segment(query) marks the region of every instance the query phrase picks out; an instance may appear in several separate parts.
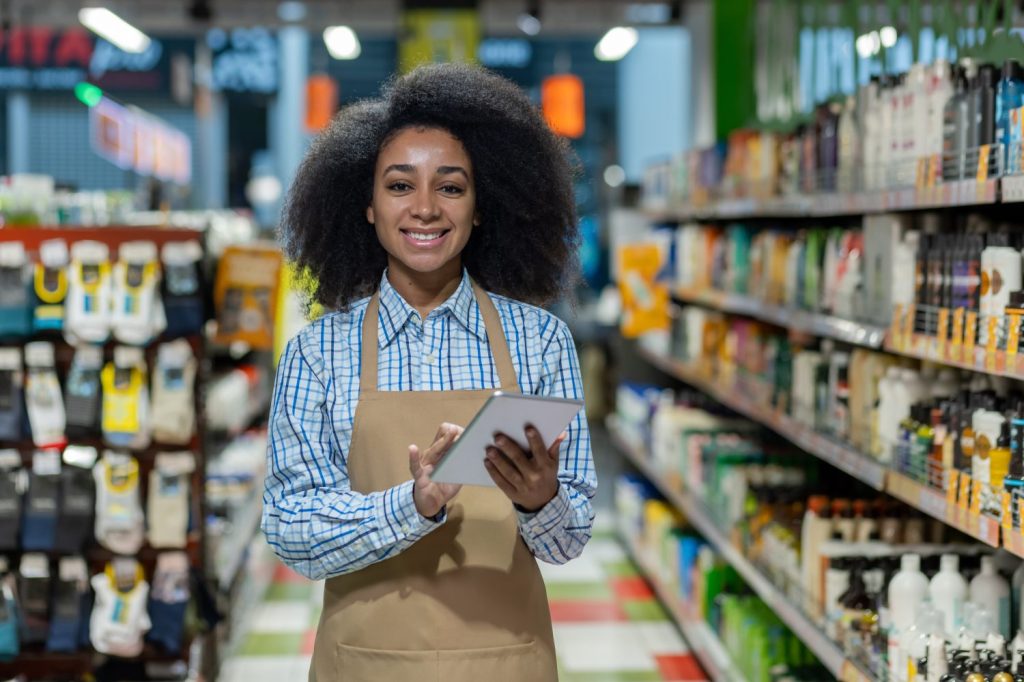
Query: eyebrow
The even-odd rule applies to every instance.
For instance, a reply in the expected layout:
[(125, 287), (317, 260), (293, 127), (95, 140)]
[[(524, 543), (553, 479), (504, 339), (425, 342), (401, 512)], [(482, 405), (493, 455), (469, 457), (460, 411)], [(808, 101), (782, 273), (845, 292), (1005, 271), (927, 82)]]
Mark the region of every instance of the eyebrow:
[[(468, 179), (468, 173), (463, 167), (457, 166), (438, 166), (436, 173), (439, 175), (444, 175), (461, 174)], [(404, 173), (411, 173), (415, 171), (415, 166), (408, 164), (391, 164), (384, 171), (385, 174), (394, 171)]]

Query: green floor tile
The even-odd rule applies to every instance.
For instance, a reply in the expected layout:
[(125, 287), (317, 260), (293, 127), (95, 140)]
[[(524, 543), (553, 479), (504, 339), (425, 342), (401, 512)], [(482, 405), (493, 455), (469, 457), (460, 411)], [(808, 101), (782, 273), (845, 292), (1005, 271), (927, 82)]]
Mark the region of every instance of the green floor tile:
[(655, 670), (632, 671), (586, 672), (566, 672), (559, 677), (560, 682), (659, 682), (663, 679), (659, 672)]
[(250, 633), (245, 639), (237, 654), (241, 656), (268, 656), (299, 655), (302, 650), (305, 633), (278, 633)]
[(613, 527), (596, 528), (596, 527), (592, 529), (591, 540), (609, 540), (616, 541), (620, 536), (617, 530)]
[(627, 560), (622, 561), (603, 563), (602, 567), (609, 577), (633, 577), (639, 575), (637, 570), (633, 563)]
[(659, 602), (655, 600), (632, 600), (622, 602), (621, 605), (627, 616), (630, 621), (664, 621), (669, 619), (666, 613)]
[(269, 586), (265, 594), (264, 601), (307, 601), (311, 598), (312, 590), (312, 585), (308, 583), (277, 583)]
[(549, 600), (606, 600), (614, 598), (614, 594), (610, 586), (606, 583), (574, 582), (549, 582), (546, 587)]
[(322, 611), (322, 607), (319, 605), (315, 605), (311, 610), (310, 626), (316, 628), (319, 624), (319, 622)]

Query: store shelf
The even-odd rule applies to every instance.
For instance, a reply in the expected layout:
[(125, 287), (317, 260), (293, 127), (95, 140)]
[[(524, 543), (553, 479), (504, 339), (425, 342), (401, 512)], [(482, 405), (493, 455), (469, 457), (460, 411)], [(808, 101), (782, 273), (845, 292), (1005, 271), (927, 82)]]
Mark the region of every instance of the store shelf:
[(679, 301), (711, 308), (724, 312), (751, 317), (795, 332), (833, 339), (847, 343), (874, 349), (881, 349), (886, 339), (887, 328), (860, 323), (833, 316), (767, 304), (753, 297), (710, 290), (697, 290), (678, 288), (673, 291), (673, 298)]
[(914, 334), (908, 343), (898, 343), (890, 333), (883, 348), (887, 352), (911, 358), (931, 361), (938, 364), (993, 376), (1001, 376), (1024, 381), (1024, 357), (1018, 354), (1008, 355), (1005, 351), (996, 349), (992, 353), (977, 344), (972, 350), (966, 349), (961, 345), (955, 346), (949, 342), (941, 344), (937, 337), (919, 334)]
[(691, 615), (692, 609), (660, 578), (650, 562), (633, 539), (623, 536), (622, 540), (632, 560), (654, 590), (659, 599), (683, 634), (689, 648), (695, 654), (704, 670), (714, 682), (745, 682), (746, 678), (742, 674), (735, 666), (719, 637), (703, 619)]
[(747, 584), (808, 647), (831, 673), (842, 679), (850, 679), (851, 670), (859, 670), (848, 661), (837, 644), (827, 637), (821, 627), (807, 616), (795, 605), (757, 568), (742, 553), (719, 528), (704, 505), (692, 495), (669, 484), (653, 464), (645, 457), (640, 448), (628, 440), (612, 418), (608, 425), (614, 443), (672, 505), (682, 512), (690, 523), (740, 575)]
[(221, 538), (214, 561), (214, 570), (217, 577), (217, 584), (221, 590), (229, 590), (244, 565), (249, 546), (253, 538), (259, 530), (262, 511), (262, 500), (258, 494), (254, 494), (251, 500), (240, 508), (231, 520), (232, 530), (227, 536)]
[(638, 346), (638, 352), (647, 361), (668, 374), (695, 387), (708, 394), (724, 405), (754, 421), (761, 423), (809, 453), (836, 467), (877, 490), (883, 490), (885, 486), (886, 467), (848, 445), (828, 437), (798, 423), (788, 416), (754, 403), (745, 393), (731, 390), (731, 386), (723, 386), (702, 375), (687, 364), (658, 354)]
[(983, 180), (967, 179), (927, 187), (847, 193), (824, 193), (786, 197), (725, 199), (699, 206), (669, 206), (645, 211), (649, 218), (658, 222), (708, 221), (771, 218), (834, 217), (879, 213), (994, 204), (1001, 201), (1001, 191), (1009, 195), (1007, 202), (1024, 201), (1024, 180), (1015, 176)]
[(923, 512), (993, 547), (1000, 546), (1000, 525), (998, 519), (980, 514), (972, 514), (968, 511), (948, 502), (943, 492), (922, 484), (896, 471), (889, 471), (886, 491), (894, 497)]

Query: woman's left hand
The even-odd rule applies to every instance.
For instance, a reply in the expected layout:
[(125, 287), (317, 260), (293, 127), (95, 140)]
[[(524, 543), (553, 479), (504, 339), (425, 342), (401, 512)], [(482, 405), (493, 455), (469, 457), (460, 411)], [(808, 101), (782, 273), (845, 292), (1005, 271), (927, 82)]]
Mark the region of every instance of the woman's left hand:
[(485, 467), (496, 485), (523, 511), (530, 513), (537, 512), (556, 496), (559, 486), (557, 475), (559, 466), (560, 446), (567, 434), (563, 432), (549, 448), (545, 448), (539, 432), (529, 425), (524, 431), (531, 451), (527, 453), (512, 439), (502, 434), (496, 434), (494, 445), (488, 447), (486, 451)]

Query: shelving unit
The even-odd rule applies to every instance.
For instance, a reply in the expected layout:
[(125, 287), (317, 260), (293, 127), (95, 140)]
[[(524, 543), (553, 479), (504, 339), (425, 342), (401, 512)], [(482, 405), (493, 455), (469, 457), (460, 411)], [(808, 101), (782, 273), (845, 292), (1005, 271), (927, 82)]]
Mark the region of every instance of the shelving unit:
[(741, 576), (748, 585), (808, 647), (838, 680), (870, 680), (874, 679), (848, 660), (837, 644), (826, 636), (823, 629), (787, 598), (729, 539), (714, 521), (703, 503), (689, 493), (670, 484), (642, 452), (642, 448), (630, 442), (612, 418), (608, 425), (613, 441), (626, 457), (692, 525)]
[(661, 602), (683, 634), (689, 647), (700, 661), (702, 667), (714, 682), (745, 682), (746, 678), (742, 674), (734, 665), (722, 642), (717, 635), (705, 621), (691, 614), (692, 608), (676, 595), (659, 576), (634, 540), (623, 535), (622, 539), (631, 559), (651, 586)]

